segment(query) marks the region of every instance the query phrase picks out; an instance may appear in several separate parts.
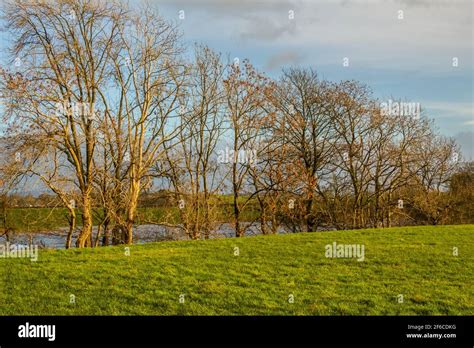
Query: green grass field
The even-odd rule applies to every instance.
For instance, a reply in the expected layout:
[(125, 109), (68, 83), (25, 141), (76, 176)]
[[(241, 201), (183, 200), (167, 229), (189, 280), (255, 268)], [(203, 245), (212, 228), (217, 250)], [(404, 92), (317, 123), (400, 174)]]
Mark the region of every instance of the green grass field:
[[(0, 258), (0, 315), (474, 315), (474, 225), (459, 226), (413, 227), (283, 235), (200, 241), (165, 242), (130, 246), (130, 256), (125, 256), (124, 246), (79, 250), (41, 250), (37, 263), (26, 259)], [(335, 242), (349, 244), (364, 244), (366, 260), (325, 258), (325, 245)], [(453, 256), (453, 247), (458, 247), (459, 256)], [(235, 247), (239, 248), (239, 256), (234, 255)], [(75, 295), (75, 303), (70, 303), (71, 295)], [(399, 303), (399, 294), (403, 295), (403, 303)], [(290, 295), (294, 296), (294, 303), (289, 302)]]

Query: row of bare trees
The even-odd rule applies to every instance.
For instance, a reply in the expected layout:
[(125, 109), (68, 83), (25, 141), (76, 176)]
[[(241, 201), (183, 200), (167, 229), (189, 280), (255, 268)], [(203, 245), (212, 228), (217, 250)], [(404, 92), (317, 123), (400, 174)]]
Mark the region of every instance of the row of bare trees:
[[(276, 233), (281, 226), (296, 231), (314, 231), (321, 227), (356, 228), (371, 226), (391, 226), (394, 212), (400, 213), (400, 199), (408, 207), (427, 211), (432, 223), (441, 223), (443, 214), (431, 204), (447, 190), (458, 160), (452, 160), (459, 150), (453, 141), (438, 134), (426, 118), (382, 114), (368, 87), (354, 81), (335, 83), (320, 80), (314, 70), (297, 68), (285, 70), (279, 80), (273, 81), (257, 71), (248, 61), (226, 63), (221, 55), (203, 45), (195, 45), (192, 59), (186, 59), (178, 29), (158, 15), (153, 8), (131, 9), (121, 3), (86, 0), (27, 1), (9, 0), (3, 6), (4, 19), (12, 39), (12, 65), (0, 69), (0, 94), (3, 105), (3, 140), (9, 143), (2, 155), (2, 175), (9, 180), (34, 176), (56, 194), (68, 211), (69, 230), (67, 247), (71, 246), (73, 233), (77, 224), (77, 207), (81, 210), (82, 226), (75, 245), (82, 247), (133, 242), (133, 226), (137, 222), (139, 196), (155, 188), (164, 188), (173, 193), (173, 205), (178, 211), (179, 221), (163, 217), (154, 223), (178, 226), (192, 239), (207, 238), (222, 218), (222, 194), (230, 194), (231, 214), (237, 238), (243, 236), (250, 225), (242, 219), (242, 211), (252, 206), (257, 212), (260, 229), (264, 233)], [(99, 221), (95, 239), (93, 235), (93, 221)]]
[(181, 60), (177, 29), (147, 8), (132, 12), (120, 3), (91, 1), (9, 1), (3, 7), (7, 30), (14, 34), (12, 51), (16, 62), (13, 69), (2, 69), (2, 97), (5, 107), (5, 119), (8, 125), (7, 133), (14, 152), (23, 154), (14, 171), (23, 175), (28, 174), (37, 176), (63, 200), (73, 219), (77, 195), (82, 214), (82, 230), (77, 239), (77, 247), (96, 245), (92, 238), (93, 208), (99, 202), (102, 207), (102, 219), (106, 235), (108, 225), (114, 220), (113, 237), (121, 242), (132, 243), (132, 231), (140, 192), (147, 184), (149, 170), (163, 154), (164, 143), (177, 136), (179, 128), (173, 126), (173, 115), (184, 86), (187, 67)]

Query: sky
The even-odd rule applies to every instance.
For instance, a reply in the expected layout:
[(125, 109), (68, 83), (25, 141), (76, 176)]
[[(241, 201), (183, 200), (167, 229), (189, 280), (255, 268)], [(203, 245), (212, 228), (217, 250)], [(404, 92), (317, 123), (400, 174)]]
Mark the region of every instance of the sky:
[[(149, 2), (158, 8), (163, 17), (178, 23), (186, 44), (197, 42), (204, 43), (231, 58), (248, 58), (257, 68), (273, 78), (278, 78), (282, 68), (292, 66), (313, 67), (321, 78), (334, 81), (354, 79), (370, 85), (375, 96), (383, 101), (401, 99), (419, 103), (426, 116), (433, 118), (442, 134), (455, 137), (462, 148), (464, 159), (474, 159), (474, 122), (473, 1), (468, 1), (366, 0), (259, 0), (158, 0)], [(348, 66), (343, 66), (344, 58), (348, 58)]]
[[(294, 0), (147, 0), (157, 8), (164, 18), (177, 23), (182, 33), (185, 46), (189, 47), (196, 42), (206, 44), (229, 58), (249, 59), (258, 69), (277, 79), (283, 68), (292, 66), (311, 67), (317, 71), (321, 79), (335, 81), (354, 79), (367, 84), (372, 88), (374, 95), (382, 101), (401, 99), (419, 103), (426, 116), (434, 119), (441, 133), (455, 138), (461, 146), (464, 159), (474, 160), (474, 117), (473, 4), (472, 0)], [(0, 39), (0, 62), (5, 65), (4, 53), (7, 43), (6, 36)], [(138, 2), (131, 0), (132, 7)]]

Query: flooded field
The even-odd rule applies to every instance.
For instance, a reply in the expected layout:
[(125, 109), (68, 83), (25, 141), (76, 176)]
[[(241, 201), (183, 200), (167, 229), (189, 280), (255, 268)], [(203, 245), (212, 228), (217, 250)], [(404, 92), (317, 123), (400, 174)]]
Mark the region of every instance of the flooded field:
[[(60, 249), (65, 248), (65, 245), (68, 228), (62, 228), (54, 231), (26, 233), (22, 232), (10, 233), (9, 238), (10, 243), (29, 245), (27, 244), (37, 245), (41, 248)], [(180, 227), (172, 227), (157, 225), (137, 225), (134, 230), (134, 243), (139, 244), (169, 240), (188, 240), (189, 238)], [(210, 238), (222, 238), (235, 237), (235, 231), (232, 223), (222, 223), (217, 229), (211, 232)], [(261, 234), (260, 225), (257, 223), (252, 224), (246, 223), (246, 236), (252, 236)], [(73, 241), (72, 245), (74, 246), (79, 230), (73, 234)], [(7, 241), (6, 235), (0, 238), (0, 244)], [(280, 228), (278, 233), (287, 233), (286, 229)], [(93, 232), (94, 237), (98, 231), (95, 226)]]

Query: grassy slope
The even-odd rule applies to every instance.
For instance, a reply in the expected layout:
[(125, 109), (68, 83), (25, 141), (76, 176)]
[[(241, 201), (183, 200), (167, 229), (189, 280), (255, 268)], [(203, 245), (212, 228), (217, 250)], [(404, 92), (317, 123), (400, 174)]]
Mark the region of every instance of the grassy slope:
[[(62, 314), (119, 315), (320, 315), (402, 315), (474, 315), (474, 225), (459, 226), (414, 227), (269, 236), (201, 241), (165, 242), (131, 247), (131, 256), (124, 256), (124, 247), (113, 247), (84, 250), (41, 251), (39, 260), (35, 263), (25, 259), (0, 259), (0, 315), (57, 315)], [(329, 259), (325, 257), (325, 244), (336, 243), (354, 243), (365, 244), (365, 262), (358, 262), (354, 259)], [(69, 304), (69, 294), (76, 295), (76, 305)], [(459, 247), (459, 257), (452, 256), (452, 247)], [(397, 303), (397, 294), (404, 294), (404, 303)], [(240, 256), (234, 256), (234, 246), (240, 247)], [(179, 303), (179, 294), (185, 294), (185, 303)], [(292, 305), (288, 302), (289, 293), (296, 299)]]

